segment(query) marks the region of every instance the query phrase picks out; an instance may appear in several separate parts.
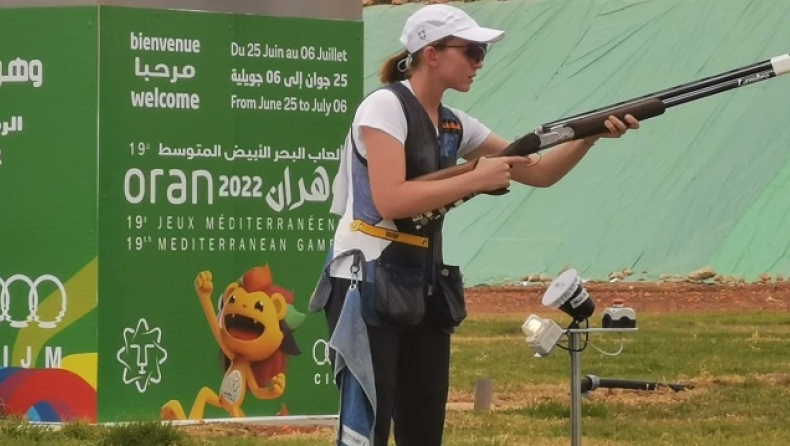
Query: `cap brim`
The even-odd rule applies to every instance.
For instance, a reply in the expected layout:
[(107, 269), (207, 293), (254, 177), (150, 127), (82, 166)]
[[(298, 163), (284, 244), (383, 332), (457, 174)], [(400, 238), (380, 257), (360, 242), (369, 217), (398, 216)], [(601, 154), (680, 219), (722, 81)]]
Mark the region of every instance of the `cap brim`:
[(482, 27), (477, 27), (454, 33), (452, 34), (456, 37), (475, 42), (486, 43), (492, 43), (500, 40), (504, 37), (505, 31)]

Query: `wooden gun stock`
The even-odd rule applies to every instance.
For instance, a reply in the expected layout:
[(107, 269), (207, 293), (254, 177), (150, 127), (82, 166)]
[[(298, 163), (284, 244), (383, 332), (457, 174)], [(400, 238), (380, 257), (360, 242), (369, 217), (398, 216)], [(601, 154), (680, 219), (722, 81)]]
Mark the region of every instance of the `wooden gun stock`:
[[(568, 136), (553, 138), (549, 136), (555, 130), (542, 128), (519, 138), (500, 151), (489, 157), (516, 156), (526, 156), (570, 140), (579, 139), (608, 132), (604, 124), (608, 117), (614, 115), (619, 119), (625, 121), (625, 116), (630, 114), (641, 121), (663, 114), (666, 108), (661, 100), (653, 98), (623, 105), (614, 109), (586, 116), (563, 125), (572, 131)], [(415, 181), (426, 181), (446, 179), (472, 171), (476, 165), (473, 161), (446, 168), (414, 178)]]

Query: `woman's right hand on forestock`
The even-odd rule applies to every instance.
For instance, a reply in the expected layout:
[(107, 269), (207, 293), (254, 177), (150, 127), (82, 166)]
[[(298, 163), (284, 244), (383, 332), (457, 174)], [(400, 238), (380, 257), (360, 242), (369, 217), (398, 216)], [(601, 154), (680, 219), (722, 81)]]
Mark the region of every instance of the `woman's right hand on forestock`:
[(508, 189), (511, 178), (510, 170), (511, 166), (519, 164), (528, 165), (532, 163), (531, 158), (518, 156), (496, 157), (484, 157), (477, 158), (475, 169), (471, 172), (477, 176), (478, 188), (479, 192), (486, 192), (504, 189)]

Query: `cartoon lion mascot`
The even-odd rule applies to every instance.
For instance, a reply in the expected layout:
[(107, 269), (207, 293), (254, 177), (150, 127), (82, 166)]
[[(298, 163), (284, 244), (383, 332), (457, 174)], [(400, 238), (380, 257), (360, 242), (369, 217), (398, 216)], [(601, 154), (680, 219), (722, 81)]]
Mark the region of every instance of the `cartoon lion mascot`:
[[(268, 264), (248, 270), (240, 280), (227, 286), (219, 301), (218, 314), (214, 310), (211, 296), (214, 288), (211, 272), (200, 272), (195, 281), (195, 287), (210, 328), (222, 352), (225, 372), (218, 395), (209, 387), (203, 387), (199, 392), (187, 419), (203, 419), (206, 404), (225, 409), (232, 417), (243, 417), (242, 405), (248, 390), (258, 399), (269, 400), (282, 396), (285, 390), (288, 356), (301, 354), (291, 331), (300, 325), (305, 316), (292, 308), (293, 293), (275, 285)], [(187, 418), (181, 404), (174, 399), (164, 405), (161, 411), (162, 418), (168, 420)]]

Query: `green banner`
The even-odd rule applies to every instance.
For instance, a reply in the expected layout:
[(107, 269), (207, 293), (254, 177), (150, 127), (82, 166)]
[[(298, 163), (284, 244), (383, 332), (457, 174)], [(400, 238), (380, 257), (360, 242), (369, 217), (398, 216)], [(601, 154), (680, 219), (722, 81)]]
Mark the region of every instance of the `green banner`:
[(0, 402), (32, 420), (71, 418), (96, 419), (97, 346), (96, 331), (97, 280), (96, 223), (97, 166), (96, 155), (97, 78), (96, 8), (74, 8), (65, 10), (32, 9), (4, 10), (0, 14), (0, 117), (0, 310)]
[(339, 151), (356, 105), (362, 97), (362, 23), (351, 22), (101, 7), (100, 65), (99, 238), (100, 277), (99, 404), (101, 419), (127, 419), (160, 415), (164, 418), (336, 414), (336, 392), (326, 354), (326, 327), (323, 315), (307, 312), (308, 301), (327, 253), (337, 220), (328, 213), (332, 179), (337, 170)]
[(39, 392), (41, 401), (13, 410), (47, 422), (81, 417), (100, 421), (336, 414), (337, 395), (328, 361), (325, 316), (307, 312), (308, 301), (328, 252), (337, 220), (328, 213), (332, 180), (338, 169), (340, 148), (362, 93), (362, 22), (355, 22), (100, 6), (3, 10), (0, 19), (0, 55), (0, 186), (4, 213), (0, 214), (0, 324), (3, 353), (0, 375), (0, 398)]

